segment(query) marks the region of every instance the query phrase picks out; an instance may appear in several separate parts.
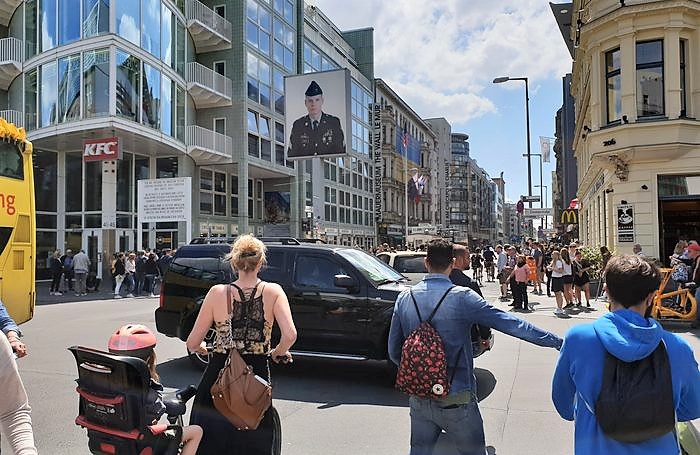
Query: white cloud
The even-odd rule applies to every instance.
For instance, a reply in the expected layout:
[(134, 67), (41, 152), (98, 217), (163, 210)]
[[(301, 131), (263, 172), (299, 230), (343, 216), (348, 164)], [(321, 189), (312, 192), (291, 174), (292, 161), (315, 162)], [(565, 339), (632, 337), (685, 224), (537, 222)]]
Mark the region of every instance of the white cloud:
[[(442, 0), (438, 2), (426, 2), (422, 0), (403, 0), (399, 2), (388, 2), (380, 0), (316, 0), (315, 3), (341, 30), (374, 26), (375, 62), (375, 76), (383, 78), (422, 116), (443, 115), (453, 122), (464, 122), (495, 110), (493, 103), (482, 94), (486, 86), (490, 86), (493, 78), (498, 76), (529, 77), (533, 86), (539, 80), (558, 78), (570, 70), (571, 61), (548, 3), (542, 0)], [(518, 88), (517, 84), (505, 84), (504, 88)]]

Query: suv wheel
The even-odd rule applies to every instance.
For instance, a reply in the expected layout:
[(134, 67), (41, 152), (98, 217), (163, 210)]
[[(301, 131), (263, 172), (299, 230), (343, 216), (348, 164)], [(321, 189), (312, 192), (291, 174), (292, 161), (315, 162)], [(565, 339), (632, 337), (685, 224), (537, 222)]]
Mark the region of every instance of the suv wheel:
[[(191, 352), (187, 350), (189, 358), (193, 365), (202, 370), (206, 368), (209, 363), (211, 353), (205, 355)], [(216, 331), (211, 327), (205, 336), (204, 341), (207, 346), (211, 346), (213, 343)]]

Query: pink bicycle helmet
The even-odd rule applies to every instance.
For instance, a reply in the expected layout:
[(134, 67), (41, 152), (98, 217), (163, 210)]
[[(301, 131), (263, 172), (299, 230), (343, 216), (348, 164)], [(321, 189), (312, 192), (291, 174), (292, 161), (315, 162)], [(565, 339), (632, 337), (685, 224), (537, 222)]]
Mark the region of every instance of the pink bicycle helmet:
[(114, 332), (110, 338), (108, 344), (109, 352), (113, 354), (132, 356), (147, 359), (153, 349), (156, 345), (156, 336), (149, 328), (144, 325), (138, 324), (128, 324), (121, 327)]

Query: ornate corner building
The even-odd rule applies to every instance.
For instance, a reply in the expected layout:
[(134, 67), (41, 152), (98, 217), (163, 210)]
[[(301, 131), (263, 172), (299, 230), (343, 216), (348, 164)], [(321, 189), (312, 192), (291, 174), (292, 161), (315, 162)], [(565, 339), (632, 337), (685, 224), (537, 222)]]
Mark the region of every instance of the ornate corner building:
[(619, 252), (631, 252), (634, 243), (641, 244), (645, 253), (662, 259), (669, 256), (678, 239), (700, 239), (700, 125), (697, 120), (700, 112), (700, 2), (687, 0), (652, 1), (630, 0), (575, 0), (569, 9), (570, 29), (564, 35), (573, 47), (573, 64), (571, 92), (575, 100), (575, 131), (572, 144), (578, 165), (579, 233), (584, 244), (595, 246), (605, 245)]

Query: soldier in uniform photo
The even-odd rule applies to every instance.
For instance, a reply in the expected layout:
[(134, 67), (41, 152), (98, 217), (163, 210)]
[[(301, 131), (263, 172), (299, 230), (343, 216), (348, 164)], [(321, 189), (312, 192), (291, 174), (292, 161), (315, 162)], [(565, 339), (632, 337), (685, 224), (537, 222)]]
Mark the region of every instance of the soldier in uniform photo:
[(338, 117), (322, 112), (322, 108), (324, 100), (322, 88), (313, 80), (305, 91), (305, 104), (308, 114), (294, 121), (290, 138), (291, 145), (288, 151), (288, 158), (304, 156), (344, 154), (345, 150), (344, 134)]

